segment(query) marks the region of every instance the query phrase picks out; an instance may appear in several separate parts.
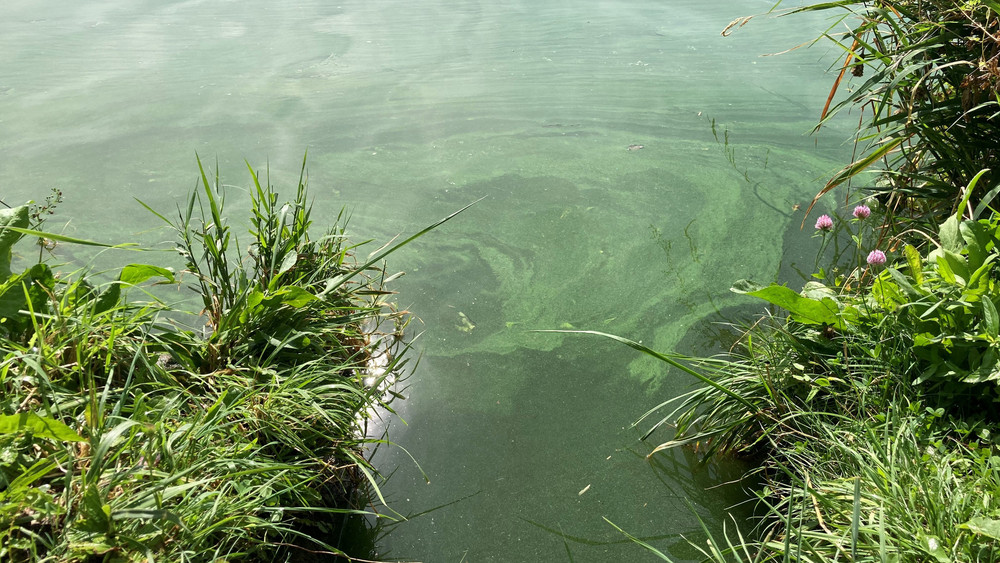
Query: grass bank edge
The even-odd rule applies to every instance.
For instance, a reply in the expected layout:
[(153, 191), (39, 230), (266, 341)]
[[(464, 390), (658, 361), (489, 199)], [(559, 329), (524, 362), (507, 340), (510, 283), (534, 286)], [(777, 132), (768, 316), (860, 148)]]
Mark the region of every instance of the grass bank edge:
[(376, 407), (393, 412), (384, 384), (401, 373), (408, 359), (402, 336), (410, 316), (389, 303), (384, 258), (469, 208), (470, 204), (401, 241), (382, 246), (360, 261), (353, 257), (359, 246), (348, 243), (343, 212), (324, 235), (313, 240), (304, 159), (294, 199), (280, 206), (274, 188), (251, 167), (251, 242), (244, 252), (226, 220), (224, 191), (217, 172), (210, 180), (199, 158), (200, 184), (172, 220), (142, 204), (174, 230), (187, 277), (204, 305), (203, 327), (186, 327), (164, 319), (182, 314), (155, 298), (142, 303), (129, 298), (152, 283), (181, 283), (171, 268), (135, 263), (119, 270), (116, 281), (98, 285), (83, 271), (57, 275), (42, 259), (22, 272), (11, 272), (12, 249), (24, 236), (111, 246), (47, 234), (25, 205), (0, 211), (0, 347), (4, 351), (0, 369), (0, 480), (0, 558), (11, 561), (147, 561), (281, 560), (303, 555), (347, 556), (336, 545), (333, 515), (391, 516), (367, 501), (380, 496), (377, 473), (366, 460), (365, 446), (390, 443), (381, 436), (368, 436), (366, 425)]
[[(743, 455), (757, 462), (752, 477), (767, 484), (756, 492), (763, 518), (755, 527), (742, 522), (730, 533), (693, 545), (708, 561), (995, 561), (1000, 555), (999, 455), (1000, 417), (994, 411), (1000, 395), (998, 261), (1000, 219), (993, 200), (1000, 191), (995, 135), (1000, 117), (1000, 6), (997, 2), (879, 1), (846, 0), (795, 7), (782, 13), (842, 10), (822, 35), (844, 51), (844, 59), (822, 112), (822, 121), (851, 107), (861, 111), (854, 159), (821, 188), (813, 203), (836, 187), (848, 186), (868, 217), (873, 207), (885, 219), (874, 250), (862, 248), (860, 234), (852, 239), (860, 252), (844, 276), (822, 270), (800, 291), (777, 285), (735, 284), (733, 290), (763, 299), (779, 309), (748, 327), (728, 357), (706, 359), (660, 354), (621, 337), (592, 332), (624, 343), (699, 378), (708, 384), (649, 410), (641, 420), (668, 409), (643, 438), (673, 425), (674, 435), (649, 454), (673, 447), (693, 447), (708, 461), (718, 455)], [(837, 104), (847, 73), (862, 80)], [(832, 229), (835, 221), (823, 215), (816, 229)], [(749, 23), (749, 17), (735, 20), (723, 34)], [(654, 555), (668, 561), (668, 555), (643, 544)]]

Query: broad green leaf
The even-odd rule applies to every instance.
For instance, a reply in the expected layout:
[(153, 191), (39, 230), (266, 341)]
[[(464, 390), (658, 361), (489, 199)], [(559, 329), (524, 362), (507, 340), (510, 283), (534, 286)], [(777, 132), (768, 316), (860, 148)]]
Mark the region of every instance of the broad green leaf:
[(274, 296), (280, 296), (282, 303), (298, 308), (303, 306), (310, 302), (318, 299), (315, 295), (298, 286), (286, 286), (274, 293)]
[(988, 225), (982, 223), (970, 221), (965, 221), (960, 224), (960, 231), (965, 243), (965, 249), (967, 253), (969, 266), (970, 270), (978, 269), (987, 259), (987, 253), (986, 248), (989, 241)]
[(970, 277), (969, 267), (965, 258), (958, 253), (945, 249), (940, 249), (940, 254), (937, 260), (940, 268), (942, 260), (946, 262), (949, 270), (953, 273), (957, 281), (962, 285), (966, 285)]
[(247, 308), (250, 309), (257, 307), (265, 298), (265, 294), (258, 289), (253, 289), (250, 293), (246, 298)]
[(956, 284), (957, 282), (955, 274), (951, 268), (949, 261), (944, 258), (944, 250), (940, 248), (934, 250), (929, 254), (929, 258), (937, 265), (936, 271), (941, 278), (946, 282), (950, 284)]
[(976, 534), (983, 535), (993, 539), (1000, 540), (1000, 520), (992, 519), (984, 517), (976, 517), (963, 524), (959, 525), (960, 528), (966, 529)]
[(805, 284), (801, 293), (803, 296), (811, 299), (820, 300), (827, 297), (832, 298), (836, 298), (836, 292), (831, 288), (822, 283), (814, 281), (808, 281)]
[(963, 248), (963, 241), (960, 231), (960, 221), (958, 215), (952, 215), (945, 220), (939, 227), (939, 237), (942, 248), (954, 252), (960, 252)]
[[(35, 284), (51, 291), (55, 288), (55, 277), (48, 265), (44, 264), (35, 264), (29, 269), (29, 273), (34, 284)], [(45, 298), (49, 297), (46, 293)]]
[(985, 261), (970, 277), (967, 287), (967, 291), (971, 291), (977, 294), (981, 294), (988, 290), (991, 282), (991, 278), (990, 274), (996, 254), (991, 254)]
[(265, 294), (258, 289), (254, 289), (246, 296), (244, 306), (240, 309), (239, 320), (242, 323), (246, 323), (257, 310), (265, 298)]
[(920, 538), (920, 544), (926, 553), (931, 556), (940, 563), (952, 563), (952, 559), (948, 555), (946, 549), (942, 546), (939, 538), (933, 535), (925, 535), (921, 533), (919, 536)]
[(839, 314), (839, 308), (836, 302), (828, 297), (818, 300), (805, 297), (785, 286), (773, 284), (764, 288), (748, 292), (747, 294), (763, 299), (790, 312), (794, 320), (808, 324), (824, 324), (843, 329), (844, 325)]
[(139, 284), (153, 277), (159, 276), (165, 278), (169, 283), (174, 283), (174, 275), (173, 271), (167, 268), (144, 264), (130, 264), (122, 268), (119, 278), (120, 281), (131, 285)]
[(960, 379), (964, 383), (980, 383), (990, 381), (995, 381), (1000, 379), (1000, 372), (997, 368), (998, 358), (997, 352), (992, 348), (988, 348), (981, 359), (970, 361), (970, 364), (975, 365), (978, 363), (978, 367)]
[(99, 295), (95, 305), (94, 312), (98, 314), (108, 311), (118, 305), (121, 295), (121, 286), (118, 284), (112, 284)]
[(0, 416), (0, 434), (14, 434), (26, 431), (32, 433), (35, 437), (62, 441), (77, 442), (86, 441), (78, 433), (64, 423), (54, 419), (40, 416), (34, 413), (20, 413), (20, 414)]
[(22, 329), (30, 325), (30, 320), (27, 315), (19, 312), (29, 309), (28, 300), (32, 303), (30, 308), (37, 312), (47, 312), (50, 299), (50, 293), (55, 286), (55, 279), (47, 264), (36, 264), (26, 271), (11, 277), (4, 283), (0, 285), (0, 318), (11, 319), (13, 324), (19, 325)]
[(10, 264), (12, 256), (12, 248), (23, 235), (10, 228), (15, 227), (23, 228), (29, 225), (29, 206), (21, 206), (10, 209), (0, 209), (0, 283), (5, 281), (11, 276)]

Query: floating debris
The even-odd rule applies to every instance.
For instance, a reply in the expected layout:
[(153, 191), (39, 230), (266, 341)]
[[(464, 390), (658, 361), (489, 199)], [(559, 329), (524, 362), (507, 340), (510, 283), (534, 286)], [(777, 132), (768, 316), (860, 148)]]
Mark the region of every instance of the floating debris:
[(644, 148), (644, 145), (638, 144), (632, 144), (627, 147), (627, 150), (632, 151), (636, 151)]
[(470, 319), (462, 312), (458, 312), (459, 319), (461, 324), (457, 325), (456, 328), (463, 332), (471, 332), (477, 326), (470, 321)]

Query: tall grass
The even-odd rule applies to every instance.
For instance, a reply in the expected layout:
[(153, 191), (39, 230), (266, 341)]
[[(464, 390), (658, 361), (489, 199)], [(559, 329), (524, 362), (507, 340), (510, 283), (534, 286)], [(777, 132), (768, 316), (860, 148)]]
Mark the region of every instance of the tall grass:
[(24, 236), (45, 235), (27, 222), (27, 206), (0, 211), (0, 388), (0, 559), (7, 561), (242, 561), (316, 560), (346, 556), (337, 545), (339, 524), (357, 513), (392, 519), (391, 511), (375, 508), (379, 481), (365, 454), (366, 445), (383, 438), (366, 434), (368, 418), (392, 411), (385, 383), (400, 374), (407, 358), (401, 338), (409, 316), (388, 303), (382, 258), (455, 214), (396, 245), (383, 247), (364, 259), (355, 259), (343, 216), (320, 238), (309, 238), (310, 209), (304, 169), (291, 202), (278, 206), (278, 194), (251, 169), (251, 243), (242, 249), (226, 219), (225, 192), (217, 175), (211, 180), (199, 161), (200, 185), (172, 219), (150, 209), (174, 230), (186, 268), (180, 277), (191, 282), (205, 309), (185, 326), (168, 320), (186, 314), (148, 296), (149, 283), (180, 283), (171, 269), (145, 263), (123, 267), (115, 280), (98, 285), (85, 271), (56, 275), (43, 263), (16, 274), (11, 269), (12, 247)]
[(822, 11), (832, 13), (833, 23), (824, 33), (844, 54), (821, 118), (825, 121), (850, 109), (862, 111), (857, 135), (859, 156), (829, 181), (820, 195), (882, 162), (876, 181), (860, 181), (860, 187), (883, 198), (897, 223), (907, 218), (932, 226), (953, 211), (961, 192), (983, 168), (991, 168), (978, 184), (977, 200), (1000, 184), (1000, 148), (995, 133), (1000, 123), (1000, 4), (994, 1), (957, 2), (950, 0), (856, 0), (812, 4), (785, 12)]

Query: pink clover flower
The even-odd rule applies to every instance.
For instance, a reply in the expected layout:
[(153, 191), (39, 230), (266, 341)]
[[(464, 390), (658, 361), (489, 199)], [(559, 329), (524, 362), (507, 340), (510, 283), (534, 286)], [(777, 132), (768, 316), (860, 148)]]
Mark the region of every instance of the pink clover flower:
[(885, 263), (887, 259), (885, 253), (880, 250), (876, 249), (871, 251), (867, 257), (867, 264), (875, 266), (881, 265)]

